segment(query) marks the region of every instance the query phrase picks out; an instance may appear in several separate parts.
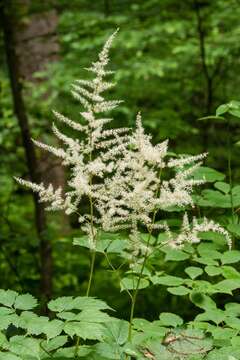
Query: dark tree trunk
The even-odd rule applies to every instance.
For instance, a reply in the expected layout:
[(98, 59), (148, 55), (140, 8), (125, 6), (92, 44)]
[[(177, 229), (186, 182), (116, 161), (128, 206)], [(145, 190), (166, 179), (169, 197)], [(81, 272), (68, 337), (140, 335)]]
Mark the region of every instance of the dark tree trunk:
[[(31, 140), (31, 136), (27, 114), (23, 97), (21, 76), (18, 57), (16, 49), (16, 44), (14, 30), (14, 22), (13, 1), (9, 0), (1, 0), (0, 5), (1, 20), (5, 45), (6, 57), (8, 67), (15, 113), (17, 117), (21, 131), (23, 145), (24, 147), (30, 179), (34, 182), (39, 183), (41, 179), (41, 176), (38, 170), (39, 168), (39, 163), (37, 159), (35, 149)], [(52, 292), (52, 249), (51, 244), (47, 236), (47, 227), (46, 218), (43, 206), (39, 203), (36, 195), (34, 193), (35, 216), (37, 233), (39, 238), (41, 269), (41, 292), (44, 301), (48, 300), (51, 296)]]
[[(59, 46), (57, 34), (58, 16), (56, 11), (53, 7), (52, 1), (46, 0), (41, 0), (42, 5), (40, 11), (32, 13), (32, 5), (36, 5), (35, 0), (18, 0), (18, 7), (22, 13), (18, 18), (15, 25), (16, 43), (16, 50), (18, 58), (20, 75), (22, 79), (32, 83), (35, 83), (37, 87), (39, 83), (48, 80), (45, 78), (37, 78), (33, 75), (39, 71), (44, 71), (49, 64), (59, 59)], [(66, 184), (65, 177), (65, 172), (60, 159), (45, 151), (39, 151), (41, 155), (38, 161), (39, 165), (39, 171), (41, 175), (41, 181), (47, 185), (50, 181), (55, 188), (61, 187), (64, 188)], [(59, 226), (61, 233), (67, 233), (69, 229), (68, 217), (62, 212), (57, 215)], [(42, 102), (50, 95), (49, 91), (42, 94)], [(44, 120), (39, 117), (36, 121), (40, 122)], [(27, 16), (27, 22), (25, 19)]]

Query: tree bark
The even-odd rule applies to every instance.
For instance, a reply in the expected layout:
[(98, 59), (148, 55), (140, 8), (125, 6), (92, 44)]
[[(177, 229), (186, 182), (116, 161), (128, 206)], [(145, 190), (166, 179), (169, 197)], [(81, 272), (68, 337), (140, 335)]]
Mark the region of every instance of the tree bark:
[[(39, 168), (39, 164), (33, 144), (31, 140), (31, 134), (22, 91), (22, 84), (18, 57), (16, 49), (16, 44), (14, 32), (14, 17), (13, 6), (14, 4), (12, 0), (1, 0), (0, 5), (0, 13), (4, 39), (7, 65), (8, 67), (12, 94), (15, 113), (20, 127), (23, 145), (25, 152), (30, 179), (34, 182), (39, 183), (41, 179), (41, 176), (38, 170)], [(46, 218), (43, 206), (38, 202), (38, 198), (36, 194), (34, 194), (35, 219), (37, 232), (39, 240), (41, 269), (41, 280), (40, 289), (44, 302), (51, 298), (52, 292), (52, 249), (51, 244), (47, 236), (47, 225)]]

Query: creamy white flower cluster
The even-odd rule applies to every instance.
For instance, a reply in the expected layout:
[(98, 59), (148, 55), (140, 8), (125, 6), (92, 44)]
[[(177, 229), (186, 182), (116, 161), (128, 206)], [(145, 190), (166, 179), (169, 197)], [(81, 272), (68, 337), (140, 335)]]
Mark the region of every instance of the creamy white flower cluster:
[[(53, 132), (64, 146), (59, 148), (34, 141), (37, 146), (52, 153), (62, 159), (62, 164), (69, 167), (71, 175), (68, 184), (68, 189), (64, 194), (61, 188), (55, 190), (51, 184), (47, 188), (42, 184), (36, 184), (22, 179), (16, 178), (19, 183), (28, 187), (39, 194), (40, 201), (49, 204), (47, 210), (64, 210), (66, 214), (77, 213), (82, 230), (88, 234), (90, 248), (94, 250), (99, 229), (106, 231), (116, 231), (127, 228), (129, 232), (129, 249), (135, 257), (144, 254), (149, 251), (149, 246), (142, 242), (139, 229), (144, 226), (151, 234), (154, 229), (164, 230), (169, 236), (169, 244), (175, 247), (180, 246), (187, 241), (194, 243), (199, 241), (198, 232), (212, 230), (224, 234), (230, 245), (230, 240), (227, 233), (218, 225), (206, 219), (199, 225), (195, 219), (191, 228), (185, 215), (182, 230), (177, 238), (173, 238), (167, 225), (155, 224), (155, 218), (158, 211), (163, 211), (172, 206), (184, 207), (193, 205), (192, 195), (193, 187), (200, 185), (205, 181), (193, 179), (193, 173), (207, 154), (177, 158), (168, 157), (168, 140), (154, 146), (151, 141), (151, 136), (145, 134), (140, 113), (137, 116), (135, 130), (131, 132), (126, 128), (110, 129), (105, 127), (111, 122), (111, 118), (98, 116), (115, 108), (121, 102), (115, 100), (107, 101), (102, 94), (115, 85), (104, 78), (113, 72), (106, 70), (109, 60), (109, 51), (116, 32), (109, 37), (97, 59), (88, 70), (94, 75), (93, 80), (77, 80), (73, 87), (72, 94), (81, 104), (84, 109), (81, 113), (82, 122), (74, 121), (54, 110), (55, 119), (82, 134), (80, 136), (70, 137), (61, 132), (53, 123)], [(89, 212), (81, 213), (81, 203), (89, 202)]]
[(102, 186), (105, 175), (113, 172), (115, 164), (113, 151), (117, 155), (121, 147), (127, 142), (128, 136), (128, 128), (114, 129), (105, 129), (106, 125), (113, 119), (98, 115), (105, 113), (115, 108), (122, 101), (106, 101), (102, 93), (115, 85), (104, 79), (113, 72), (105, 70), (109, 60), (109, 51), (116, 32), (109, 37), (98, 56), (98, 60), (87, 70), (95, 75), (92, 80), (78, 80), (73, 84), (72, 94), (81, 104), (84, 110), (80, 113), (82, 120), (81, 122), (71, 120), (66, 116), (55, 111), (53, 111), (57, 121), (68, 126), (81, 134), (82, 136), (70, 137), (60, 131), (58, 127), (53, 123), (52, 130), (56, 137), (63, 143), (63, 147), (58, 148), (38, 141), (33, 140), (36, 145), (62, 159), (62, 165), (70, 167), (71, 172), (71, 176), (68, 182), (68, 190), (65, 194), (61, 188), (54, 190), (52, 184), (45, 188), (44, 184), (37, 184), (17, 178), (16, 179), (19, 183), (32, 189), (33, 191), (38, 193), (40, 202), (49, 204), (46, 210), (64, 210), (68, 215), (74, 212), (79, 213), (80, 203), (87, 197), (90, 204), (89, 209), (89, 213), (79, 215), (79, 221), (88, 234), (90, 238), (95, 238), (94, 225), (100, 221), (95, 215), (93, 209), (93, 205), (97, 192)]
[[(150, 136), (145, 134), (142, 124), (141, 115), (137, 114), (136, 129), (130, 137), (128, 145), (122, 150), (121, 157), (118, 158), (116, 169), (112, 177), (105, 180), (105, 187), (101, 189), (103, 192), (99, 194), (97, 205), (103, 220), (103, 226), (107, 231), (129, 228), (136, 232), (139, 224), (144, 224), (146, 227), (153, 228), (152, 219), (153, 213), (158, 210), (165, 210), (170, 207), (175, 206), (184, 207), (188, 205), (193, 206), (193, 201), (191, 195), (194, 186), (202, 184), (204, 180), (194, 180), (191, 176), (196, 168), (201, 165), (201, 161), (207, 154), (203, 154), (176, 159), (168, 158), (168, 142), (166, 141), (156, 145), (152, 145)], [(169, 179), (164, 178), (164, 174), (173, 170), (175, 174), (171, 174)]]
[(171, 233), (169, 228), (167, 231), (169, 239), (168, 242), (172, 247), (178, 248), (187, 242), (194, 244), (200, 242), (201, 240), (199, 233), (211, 231), (218, 233), (224, 236), (230, 249), (231, 249), (232, 245), (232, 241), (227, 231), (218, 224), (215, 223), (211, 220), (206, 219), (208, 218), (204, 218), (201, 222), (194, 217), (191, 224), (190, 224), (187, 213), (185, 213), (183, 218), (182, 227), (180, 232), (176, 237)]

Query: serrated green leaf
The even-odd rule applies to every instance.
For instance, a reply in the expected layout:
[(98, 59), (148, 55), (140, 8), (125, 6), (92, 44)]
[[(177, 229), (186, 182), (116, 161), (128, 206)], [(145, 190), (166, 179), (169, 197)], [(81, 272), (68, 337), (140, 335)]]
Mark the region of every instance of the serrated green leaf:
[(105, 323), (104, 338), (109, 342), (114, 342), (119, 345), (123, 345), (127, 340), (128, 336), (128, 332), (129, 324), (127, 321), (118, 319), (114, 319), (110, 322)]
[(9, 350), (13, 353), (22, 357), (28, 356), (32, 356), (38, 359), (40, 351), (39, 340), (22, 336), (14, 336), (10, 338), (9, 343)]
[(107, 314), (101, 311), (97, 310), (87, 309), (89, 310), (84, 310), (75, 316), (74, 321), (82, 321), (96, 323), (103, 323), (111, 320), (111, 317)]
[(84, 310), (86, 309), (103, 310), (107, 310), (107, 309), (111, 310), (113, 309), (102, 300), (93, 297), (89, 297), (83, 296), (82, 297), (78, 297), (74, 298), (71, 304), (72, 309)]
[(10, 290), (6, 290), (0, 289), (0, 303), (8, 307), (11, 307), (15, 301), (15, 300), (18, 295), (18, 293), (14, 291)]
[(25, 310), (30, 310), (36, 307), (37, 305), (37, 301), (32, 295), (28, 294), (23, 294), (25, 295), (18, 295), (15, 301), (14, 306), (16, 309)]
[(1, 331), (0, 333), (0, 348), (3, 349), (7, 349), (8, 347), (8, 341), (5, 335), (5, 333), (4, 335)]
[(63, 330), (64, 324), (62, 321), (55, 319), (50, 321), (44, 326), (43, 325), (42, 331), (45, 335), (46, 334), (48, 340), (56, 337), (61, 334), (62, 330)]
[(47, 340), (41, 342), (41, 345), (46, 351), (50, 352), (55, 350), (61, 347), (66, 344), (68, 340), (68, 336), (64, 335), (60, 336), (58, 336), (48, 341), (45, 341)]
[(69, 310), (71, 310), (73, 309), (72, 304), (73, 297), (69, 296), (67, 297), (60, 297), (54, 300), (52, 300), (48, 303), (48, 307), (51, 311), (58, 312)]
[(11, 308), (1, 307), (0, 308), (0, 316), (2, 316), (12, 314), (16, 311), (15, 310)]
[(65, 324), (64, 328), (64, 332), (70, 336), (71, 337), (75, 336), (74, 335), (78, 336), (84, 340), (88, 339), (91, 340), (97, 340), (101, 341), (103, 337), (105, 330), (104, 326), (102, 324), (96, 323), (94, 325), (91, 323), (85, 322), (81, 321), (83, 322), (70, 322)]

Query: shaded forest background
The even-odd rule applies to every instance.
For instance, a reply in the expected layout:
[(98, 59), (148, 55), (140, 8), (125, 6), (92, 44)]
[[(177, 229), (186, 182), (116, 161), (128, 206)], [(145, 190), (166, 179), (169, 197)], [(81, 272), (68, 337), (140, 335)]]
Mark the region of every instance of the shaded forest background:
[[(233, 152), (232, 162), (234, 181), (239, 181), (239, 147), (234, 145), (240, 138), (239, 120), (233, 119), (228, 125), (222, 121), (198, 119), (215, 113), (216, 107), (231, 100), (239, 100), (240, 38), (240, 2), (236, 0), (95, 0), (54, 0), (1, 0), (0, 72), (0, 288), (11, 288), (47, 298), (54, 296), (82, 294), (87, 286), (89, 263), (87, 252), (72, 246), (72, 238), (79, 234), (76, 219), (67, 220), (64, 215), (46, 214), (31, 193), (15, 184), (13, 175), (47, 183), (50, 178), (56, 186), (65, 184), (65, 175), (61, 166), (56, 160), (34, 148), (30, 137), (40, 139), (52, 145), (57, 141), (51, 135), (52, 108), (76, 120), (80, 110), (78, 105), (69, 94), (70, 86), (73, 80), (88, 76), (84, 68), (95, 59), (95, 55), (106, 39), (116, 28), (121, 28), (112, 49), (112, 69), (117, 71), (114, 76), (117, 86), (110, 92), (110, 97), (125, 100), (115, 113), (116, 126), (133, 126), (137, 110), (142, 111), (144, 125), (157, 142), (169, 138), (171, 151), (196, 154), (205, 151), (209, 152), (207, 165), (225, 173), (227, 166), (227, 140), (231, 141)], [(105, 261), (99, 256), (97, 260), (98, 268), (95, 279), (93, 293), (111, 304), (113, 298), (123, 316), (128, 314), (126, 295), (119, 296), (118, 279), (105, 269)], [(152, 292), (142, 293), (138, 306), (143, 317), (145, 311), (152, 319), (159, 308), (163, 311), (175, 311), (176, 299), (153, 287)], [(182, 309), (187, 315), (191, 317), (190, 309)], [(230, 139), (226, 139), (228, 130), (231, 135)]]

